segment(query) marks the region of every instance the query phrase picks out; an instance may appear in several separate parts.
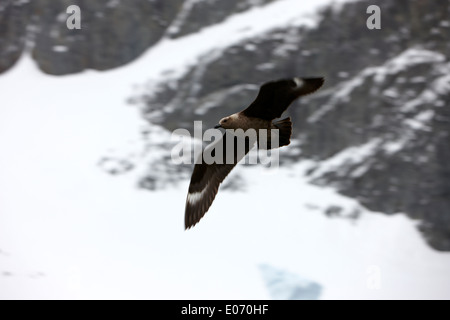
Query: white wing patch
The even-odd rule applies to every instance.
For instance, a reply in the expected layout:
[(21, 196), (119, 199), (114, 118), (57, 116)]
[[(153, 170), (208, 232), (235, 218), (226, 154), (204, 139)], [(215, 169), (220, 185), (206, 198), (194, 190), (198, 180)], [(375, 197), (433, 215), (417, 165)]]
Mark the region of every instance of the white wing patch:
[(297, 87), (299, 87), (303, 86), (303, 80), (299, 78), (295, 77), (294, 79), (293, 77), (293, 80), (295, 83)]
[(207, 184), (201, 192), (188, 193), (187, 199), (188, 203), (193, 204), (194, 204), (202, 200), (205, 194), (208, 189), (209, 184)]

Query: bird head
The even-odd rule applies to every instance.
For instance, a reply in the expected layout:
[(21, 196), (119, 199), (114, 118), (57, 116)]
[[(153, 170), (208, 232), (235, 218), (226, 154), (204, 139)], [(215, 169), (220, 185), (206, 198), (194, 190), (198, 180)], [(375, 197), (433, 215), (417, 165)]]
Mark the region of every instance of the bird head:
[(215, 128), (234, 129), (236, 129), (236, 115), (230, 115), (232, 116), (225, 117), (220, 120), (219, 123)]

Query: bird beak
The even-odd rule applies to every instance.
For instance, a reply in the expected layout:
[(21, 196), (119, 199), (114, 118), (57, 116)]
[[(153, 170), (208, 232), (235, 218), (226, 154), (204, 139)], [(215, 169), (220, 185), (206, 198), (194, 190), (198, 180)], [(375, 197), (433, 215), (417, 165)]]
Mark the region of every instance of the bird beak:
[(221, 128), (223, 127), (219, 124), (214, 127), (216, 129)]

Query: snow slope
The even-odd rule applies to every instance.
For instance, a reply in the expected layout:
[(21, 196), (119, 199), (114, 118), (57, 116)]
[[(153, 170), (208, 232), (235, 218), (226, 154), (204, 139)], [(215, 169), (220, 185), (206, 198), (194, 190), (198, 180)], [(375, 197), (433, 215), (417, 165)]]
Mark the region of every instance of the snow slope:
[[(334, 190), (310, 185), (303, 174), (311, 164), (301, 162), (294, 167), (272, 171), (258, 167), (239, 167), (231, 174), (240, 174), (250, 183), (247, 192), (220, 192), (212, 207), (200, 224), (190, 231), (183, 231), (184, 204), (188, 180), (168, 190), (153, 192), (142, 191), (134, 187), (142, 167), (116, 178), (106, 174), (97, 168), (100, 157), (111, 148), (127, 148), (138, 159), (141, 146), (139, 128), (145, 125), (135, 110), (127, 108), (126, 101), (132, 86), (149, 79), (157, 81), (165, 70), (183, 71), (186, 64), (194, 63), (201, 53), (265, 31), (314, 9), (301, 6), (293, 13), (297, 1), (280, 1), (265, 7), (241, 14), (197, 34), (176, 40), (164, 40), (133, 64), (107, 72), (85, 72), (79, 75), (56, 77), (40, 74), (28, 56), (24, 56), (14, 68), (0, 77), (2, 103), (0, 110), (0, 299), (31, 298), (246, 299), (270, 299), (258, 266), (264, 264), (277, 267), (319, 284), (323, 288), (320, 299), (450, 298), (450, 255), (435, 252), (425, 245), (411, 221), (400, 214), (391, 217), (368, 212), (355, 201), (337, 194)], [(341, 207), (343, 216), (361, 215), (358, 220), (326, 217), (322, 211), (334, 206)], [(276, 15), (281, 5), (288, 15), (283, 18)], [(273, 16), (273, 24), (263, 20)]]

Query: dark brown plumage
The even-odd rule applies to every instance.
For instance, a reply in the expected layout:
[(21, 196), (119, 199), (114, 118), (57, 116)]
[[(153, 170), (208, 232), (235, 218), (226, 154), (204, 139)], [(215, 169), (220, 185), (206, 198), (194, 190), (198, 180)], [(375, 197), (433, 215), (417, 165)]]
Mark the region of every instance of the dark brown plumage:
[(302, 96), (315, 92), (324, 84), (324, 78), (310, 78), (306, 79), (294, 78), (295, 79), (281, 80), (267, 83), (262, 86), (256, 99), (249, 107), (242, 112), (245, 116), (268, 120), (272, 120), (281, 117), (282, 113), (286, 110), (293, 101)]
[[(324, 83), (324, 78), (294, 78), (266, 83), (261, 87), (257, 97), (249, 107), (239, 113), (223, 118), (218, 126), (227, 129), (267, 129), (279, 129), (279, 147), (289, 145), (292, 129), (292, 124), (289, 118), (274, 122), (272, 120), (279, 118), (292, 102), (301, 96), (312, 93), (319, 89)], [(237, 150), (238, 140), (243, 137), (237, 137), (226, 131), (221, 140), (215, 142), (215, 146), (211, 146), (214, 150), (223, 150), (221, 155), (215, 155), (223, 162), (209, 164), (201, 162), (195, 164), (188, 192), (185, 211), (185, 229), (192, 228), (205, 215), (212, 203), (222, 182), (238, 162), (245, 156), (254, 145), (256, 141), (245, 137), (245, 150)], [(226, 146), (230, 141), (234, 142), (234, 158), (227, 161)], [(222, 144), (223, 148), (215, 148), (218, 144)], [(266, 148), (271, 149), (270, 142)]]

